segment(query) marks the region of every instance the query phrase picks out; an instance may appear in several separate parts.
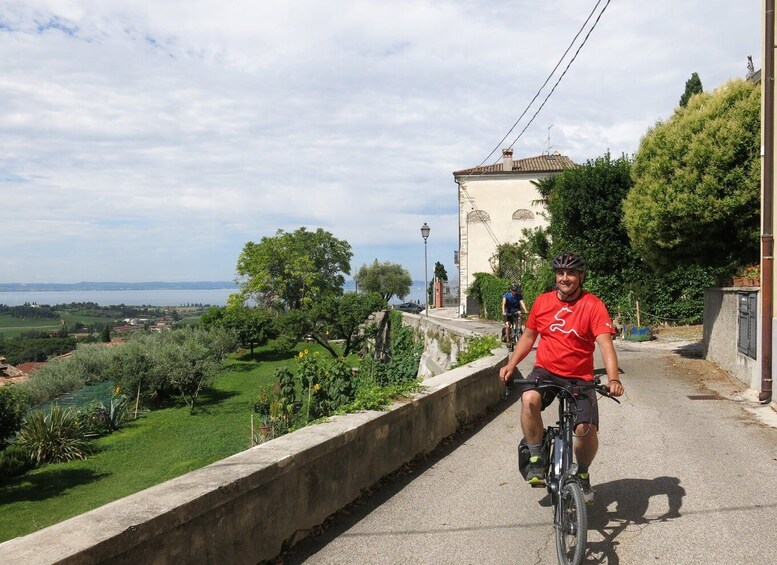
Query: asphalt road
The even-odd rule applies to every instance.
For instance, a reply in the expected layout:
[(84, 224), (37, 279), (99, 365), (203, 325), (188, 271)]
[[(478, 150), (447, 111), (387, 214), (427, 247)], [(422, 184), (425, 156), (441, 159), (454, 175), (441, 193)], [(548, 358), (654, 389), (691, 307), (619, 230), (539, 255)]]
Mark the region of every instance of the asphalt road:
[[(773, 410), (744, 400), (741, 387), (706, 361), (685, 357), (651, 345), (618, 342), (619, 357), (626, 392), (621, 405), (601, 399), (600, 453), (590, 471), (597, 499), (589, 512), (588, 563), (625, 564), (746, 564), (777, 563), (777, 430), (757, 415), (775, 416)], [(494, 413), (462, 433), (332, 519), (321, 533), (304, 540), (278, 561), (285, 564), (556, 564), (551, 511), (545, 489), (530, 489), (518, 475), (516, 449), (520, 436), (518, 399), (512, 396)], [(546, 424), (555, 420), (555, 405), (545, 411)], [(527, 374), (532, 356), (518, 367)]]

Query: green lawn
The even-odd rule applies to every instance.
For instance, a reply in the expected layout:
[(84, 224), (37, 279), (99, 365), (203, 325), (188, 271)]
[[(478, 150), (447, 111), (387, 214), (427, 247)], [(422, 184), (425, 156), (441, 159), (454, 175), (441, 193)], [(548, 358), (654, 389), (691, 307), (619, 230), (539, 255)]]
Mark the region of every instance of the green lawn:
[(45, 332), (58, 330), (61, 325), (60, 319), (24, 319), (16, 318), (6, 315), (0, 315), (0, 334), (7, 338), (15, 337), (25, 332), (32, 331), (40, 331)]
[[(96, 441), (97, 453), (82, 461), (50, 465), (35, 470), (0, 487), (0, 542), (32, 532), (185, 473), (246, 449), (250, 446), (250, 417), (260, 386), (273, 383), (275, 370), (290, 363), (295, 352), (280, 356), (259, 349), (257, 362), (243, 358), (230, 358), (210, 393), (201, 396), (196, 415), (190, 416), (187, 407), (166, 408), (149, 412), (119, 431)], [(324, 351), (314, 345), (306, 344), (307, 349)]]

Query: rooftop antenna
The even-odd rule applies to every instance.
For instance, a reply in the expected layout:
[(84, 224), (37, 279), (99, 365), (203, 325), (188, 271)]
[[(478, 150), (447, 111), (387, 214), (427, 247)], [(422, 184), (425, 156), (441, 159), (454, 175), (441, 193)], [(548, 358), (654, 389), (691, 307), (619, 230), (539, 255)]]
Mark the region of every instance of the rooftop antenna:
[(554, 124), (551, 124), (548, 128), (547, 127), (548, 131), (546, 142), (546, 151), (543, 153), (548, 156), (549, 156), (551, 152), (551, 148), (553, 147), (551, 144), (551, 133), (550, 131)]

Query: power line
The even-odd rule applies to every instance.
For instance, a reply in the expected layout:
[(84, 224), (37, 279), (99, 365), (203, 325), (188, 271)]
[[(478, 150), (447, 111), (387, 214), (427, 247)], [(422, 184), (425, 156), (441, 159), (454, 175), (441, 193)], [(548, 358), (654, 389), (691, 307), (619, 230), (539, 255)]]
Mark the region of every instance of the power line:
[[(597, 0), (595, 5), (552, 70), (534, 96), (512, 126), (500, 140), (495, 147), (475, 168), (476, 169), (480, 167), (497, 151), (527, 113), (540, 94), (551, 79), (595, 13), (602, 0)], [(588, 33), (584, 41), (575, 54), (575, 58), (582, 47), (596, 24), (595, 22), (594, 25)], [(611, 1), (607, 0), (607, 4), (602, 10), (596, 20), (597, 23)], [(554, 86), (554, 88), (558, 85), (559, 79)], [(564, 72), (569, 69), (569, 64)], [(574, 56), (570, 64), (574, 60)]]
[[(526, 125), (516, 138), (512, 142), (509, 147), (512, 148), (513, 146), (528, 128), (542, 109), (565, 75), (592, 33), (608, 6), (611, 0), (607, 0), (607, 2), (597, 17), (589, 31), (562, 73), (540, 106)], [(510, 131), (515, 127), (513, 126)]]
[[(537, 99), (558, 69), (597, 10), (603, 0), (598, 0), (593, 8), (548, 76), (516, 121), (494, 148), (473, 170), (477, 170), (498, 150), (507, 138), (515, 129)], [(555, 90), (575, 60), (603, 15), (611, 0), (608, 0), (600, 12), (578, 48), (560, 76), (531, 119), (511, 144), (510, 149), (515, 144), (532, 123)], [(458, 182), (461, 191), (473, 210), (478, 210), (474, 199), (467, 190), (464, 182)], [(482, 217), (481, 220), (494, 243), (497, 247), (501, 244), (486, 220)], [(486, 171), (482, 171), (477, 174), (466, 176), (467, 181), (472, 177), (483, 176)]]

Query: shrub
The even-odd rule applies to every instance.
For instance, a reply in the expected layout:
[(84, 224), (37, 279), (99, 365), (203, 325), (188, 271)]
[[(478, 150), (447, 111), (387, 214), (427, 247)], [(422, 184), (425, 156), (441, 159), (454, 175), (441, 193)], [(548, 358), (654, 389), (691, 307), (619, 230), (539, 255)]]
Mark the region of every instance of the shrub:
[(93, 434), (102, 435), (110, 433), (119, 429), (125, 421), (127, 416), (130, 399), (126, 395), (112, 397), (107, 406), (101, 402), (94, 403), (84, 412), (80, 414), (81, 419), (85, 434)]
[(28, 398), (21, 388), (13, 384), (10, 384), (0, 387), (0, 447), (4, 446), (6, 442), (16, 434), (21, 427), (24, 415), (29, 403)]
[(189, 408), (190, 414), (195, 412), (195, 404), (200, 393), (212, 385), (219, 367), (219, 363), (205, 345), (193, 339), (187, 339), (179, 343), (169, 342), (157, 350), (155, 357), (156, 368), (163, 373)]
[(488, 335), (469, 338), (467, 341), (464, 350), (459, 353), (454, 367), (459, 367), (478, 359), (485, 357), (491, 354), (491, 350), (500, 346), (499, 342), (495, 336)]
[(76, 411), (72, 408), (62, 409), (55, 403), (47, 415), (38, 410), (28, 414), (18, 436), (17, 443), (20, 447), (29, 451), (32, 461), (37, 465), (48, 463), (69, 461), (79, 459), (85, 459), (90, 450), (89, 443), (85, 435), (85, 431)]
[(0, 453), (0, 484), (8, 479), (22, 475), (26, 472), (35, 467), (28, 451), (18, 444), (12, 444)]
[(70, 369), (81, 376), (85, 384), (89, 385), (105, 381), (110, 379), (109, 369), (111, 358), (116, 353), (114, 349), (108, 348), (103, 345), (87, 344), (80, 346), (68, 361)]
[(30, 379), (19, 385), (28, 396), (31, 405), (35, 406), (64, 394), (85, 387), (86, 382), (82, 374), (74, 370), (69, 359), (59, 358), (47, 363), (34, 373)]

